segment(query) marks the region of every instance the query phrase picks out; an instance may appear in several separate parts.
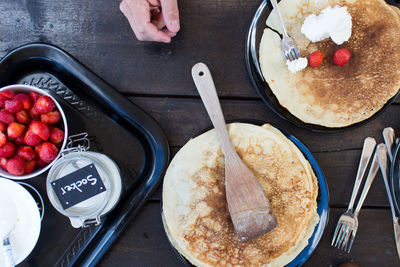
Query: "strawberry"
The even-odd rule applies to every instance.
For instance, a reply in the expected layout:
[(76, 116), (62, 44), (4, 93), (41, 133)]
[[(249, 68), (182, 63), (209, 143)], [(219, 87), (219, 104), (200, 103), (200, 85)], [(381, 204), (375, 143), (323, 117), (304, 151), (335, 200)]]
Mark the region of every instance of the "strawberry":
[(23, 104), (23, 109), (28, 110), (32, 107), (32, 105), (29, 95), (22, 93), (18, 93), (20, 94), (16, 94), (13, 98), (13, 100), (17, 100), (22, 102)]
[(37, 166), (41, 168), (47, 165), (48, 164), (39, 158), (37, 161)]
[(34, 108), (37, 112), (42, 114), (47, 113), (53, 110), (55, 106), (55, 105), (53, 101), (50, 97), (46, 96), (40, 96), (36, 101), (34, 105)]
[(337, 50), (334, 55), (333, 60), (333, 61), (336, 65), (341, 66), (345, 65), (350, 59), (351, 58), (351, 54), (349, 50), (345, 48), (344, 48)]
[[(19, 145), (23, 145), (25, 144), (24, 140), (25, 134), (23, 134), (21, 135), (14, 140), (15, 144)], [(39, 136), (38, 138), (40, 139)]]
[(5, 100), (5, 104), (4, 107), (5, 111), (12, 113), (16, 113), (20, 111), (24, 108), (23, 102), (18, 100), (10, 99), (12, 100)]
[(56, 127), (55, 127), (51, 130), (50, 137), (50, 141), (55, 144), (59, 144), (59, 143), (63, 142), (64, 138), (64, 132), (58, 128)]
[(7, 169), (6, 165), (8, 160), (6, 158), (2, 157), (0, 157), (0, 167), (5, 170), (7, 170)]
[(5, 104), (5, 101), (9, 99), (8, 98), (4, 96), (0, 96), (0, 108), (3, 108)]
[(46, 124), (54, 124), (60, 121), (61, 117), (61, 115), (59, 111), (54, 111), (45, 114), (41, 114), (41, 116), (40, 117), (42, 122)]
[(12, 142), (8, 141), (4, 144), (4, 145), (0, 147), (0, 157), (3, 157), (8, 158), (12, 156), (14, 154), (15, 150), (15, 146)]
[[(37, 161), (35, 159), (30, 161), (26, 164), (26, 165), (25, 169), (24, 174), (29, 174), (33, 172), (36, 166)], [(1, 165), (1, 160), (0, 163)]]
[(15, 95), (13, 91), (9, 90), (5, 90), (0, 92), (0, 96), (3, 96), (9, 99), (12, 99), (14, 96)]
[(36, 147), (35, 149), (38, 154), (40, 159), (44, 162), (46, 163), (50, 163), (52, 161), (56, 158), (58, 154), (58, 150), (55, 145), (49, 142), (44, 142)]
[(35, 153), (32, 147), (28, 146), (24, 146), (17, 149), (17, 155), (22, 158), (26, 160), (26, 161), (30, 161), (34, 159), (35, 157)]
[(35, 146), (39, 144), (43, 140), (40, 137), (28, 130), (26, 134), (25, 135), (24, 139), (24, 143), (30, 146)]
[(25, 162), (21, 157), (16, 156), (8, 160), (6, 166), (8, 172), (13, 175), (20, 175), (24, 174), (25, 170), (26, 163)]
[(15, 115), (11, 113), (7, 112), (3, 110), (0, 110), (0, 121), (6, 124), (10, 124), (10, 123), (15, 121)]
[(30, 119), (29, 115), (26, 110), (22, 110), (17, 113), (16, 114), (16, 119), (18, 122), (26, 124), (29, 123)]
[(1, 132), (5, 132), (7, 127), (6, 124), (0, 121), (0, 130)]
[(308, 57), (309, 64), (310, 66), (315, 67), (319, 67), (321, 64), (324, 58), (323, 53), (319, 50), (317, 50), (310, 54), (309, 59)]
[(36, 118), (40, 117), (40, 113), (36, 111), (37, 110), (33, 107), (29, 110), (29, 114), (31, 118)]
[(25, 125), (17, 123), (18, 122), (13, 122), (8, 126), (7, 131), (7, 135), (12, 138), (17, 138), (23, 134), (25, 129)]
[(0, 146), (2, 146), (7, 142), (7, 138), (5, 134), (1, 131), (0, 132)]
[(29, 96), (32, 102), (35, 103), (40, 96), (40, 95), (36, 93), (31, 91), (30, 93), (29, 91)]
[(29, 131), (30, 131), (34, 134), (40, 137), (42, 140), (47, 141), (50, 135), (50, 131), (47, 125), (42, 122), (38, 121), (34, 121), (30, 123), (29, 127)]

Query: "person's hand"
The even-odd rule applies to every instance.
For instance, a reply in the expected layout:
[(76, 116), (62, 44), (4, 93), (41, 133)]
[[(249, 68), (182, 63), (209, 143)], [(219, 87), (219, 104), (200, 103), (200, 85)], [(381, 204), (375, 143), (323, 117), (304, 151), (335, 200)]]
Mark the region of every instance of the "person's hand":
[(171, 37), (174, 37), (180, 28), (179, 19), (179, 14), (177, 0), (123, 0), (120, 4), (120, 9), (127, 19), (138, 40), (145, 41), (152, 41), (168, 43), (171, 41)]

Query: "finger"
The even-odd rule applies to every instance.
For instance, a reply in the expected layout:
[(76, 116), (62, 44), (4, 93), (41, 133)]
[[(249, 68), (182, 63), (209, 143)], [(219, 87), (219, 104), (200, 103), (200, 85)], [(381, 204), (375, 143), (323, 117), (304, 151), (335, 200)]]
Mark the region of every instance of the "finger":
[(149, 22), (146, 26), (146, 30), (144, 34), (146, 40), (151, 41), (161, 42), (168, 43), (171, 41), (171, 37), (166, 33), (162, 31), (158, 30), (156, 26)]
[(159, 0), (147, 0), (150, 5), (154, 7), (157, 7), (161, 5)]
[(163, 32), (158, 30), (157, 27), (150, 22), (150, 7), (147, 2), (139, 2), (127, 1), (126, 3), (129, 10), (130, 10), (131, 16), (128, 16), (128, 20), (136, 36), (139, 40), (146, 41), (153, 41), (169, 43), (171, 39), (167, 34)]
[(164, 18), (161, 12), (160, 13), (154, 14), (153, 13), (151, 23), (155, 25), (159, 30), (163, 29), (166, 25), (164, 19)]
[(178, 32), (180, 28), (179, 17), (179, 12), (178, 7), (177, 0), (160, 0), (161, 2), (162, 13), (167, 27), (171, 32)]
[(177, 33), (176, 32), (172, 32), (167, 29), (169, 28), (166, 28), (161, 31), (165, 33), (170, 37), (171, 37), (171, 38), (176, 36)]

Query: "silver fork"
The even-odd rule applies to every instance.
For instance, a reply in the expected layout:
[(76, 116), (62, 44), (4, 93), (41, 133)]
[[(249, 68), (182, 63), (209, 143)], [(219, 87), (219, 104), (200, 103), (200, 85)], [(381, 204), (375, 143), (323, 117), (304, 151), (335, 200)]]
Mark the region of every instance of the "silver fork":
[(297, 59), (300, 58), (300, 54), (295, 42), (294, 41), (287, 33), (286, 29), (285, 28), (284, 23), (279, 10), (278, 4), (276, 0), (271, 0), (271, 1), (274, 11), (275, 9), (280, 22), (283, 37), (281, 43), (281, 50), (284, 56), (287, 60), (292, 61)]
[[(354, 240), (355, 234), (357, 230), (358, 224), (357, 216), (360, 208), (361, 208), (363, 200), (360, 198), (359, 202), (356, 208), (356, 210), (353, 215), (353, 206), (367, 167), (373, 153), (376, 143), (375, 138), (367, 137), (364, 141), (364, 143), (359, 165), (356, 177), (356, 179), (351, 198), (347, 211), (341, 215), (335, 230), (331, 245), (343, 250), (350, 252), (351, 247)], [(373, 180), (371, 177), (374, 178), (378, 170), (378, 164), (375, 156), (372, 164), (370, 169), (367, 180), (366, 184), (364, 187), (362, 195), (367, 193), (370, 188), (366, 186), (369, 180), (371, 184)], [(348, 242), (350, 238), (350, 244), (348, 247)]]

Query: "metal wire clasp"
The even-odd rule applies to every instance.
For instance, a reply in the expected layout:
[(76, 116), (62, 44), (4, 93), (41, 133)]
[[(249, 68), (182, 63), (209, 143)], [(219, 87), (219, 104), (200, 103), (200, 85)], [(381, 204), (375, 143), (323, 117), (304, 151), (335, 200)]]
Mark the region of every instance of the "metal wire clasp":
[(78, 134), (72, 135), (68, 137), (68, 142), (65, 149), (61, 152), (61, 156), (63, 156), (71, 152), (82, 152), (86, 151), (90, 149), (90, 141), (88, 137), (88, 133), (87, 132), (83, 132)]

